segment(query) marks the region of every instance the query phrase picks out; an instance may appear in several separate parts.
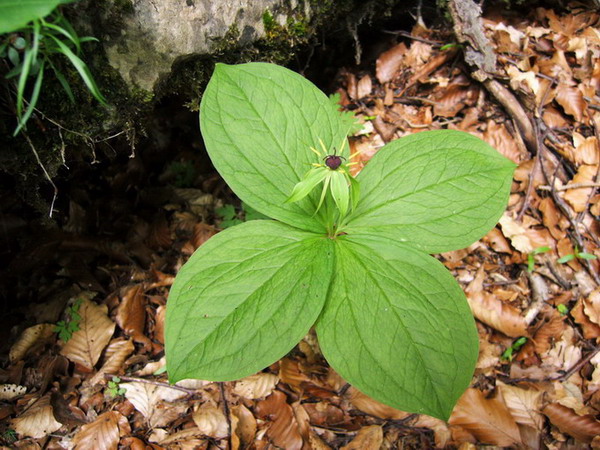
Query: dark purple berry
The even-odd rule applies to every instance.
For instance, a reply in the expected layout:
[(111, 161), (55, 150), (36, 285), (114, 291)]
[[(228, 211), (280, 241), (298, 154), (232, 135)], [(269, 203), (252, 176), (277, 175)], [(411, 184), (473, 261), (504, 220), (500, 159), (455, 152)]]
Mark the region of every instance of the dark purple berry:
[(329, 155), (325, 157), (325, 164), (332, 170), (337, 170), (342, 163), (342, 158), (346, 159), (341, 156), (335, 155)]

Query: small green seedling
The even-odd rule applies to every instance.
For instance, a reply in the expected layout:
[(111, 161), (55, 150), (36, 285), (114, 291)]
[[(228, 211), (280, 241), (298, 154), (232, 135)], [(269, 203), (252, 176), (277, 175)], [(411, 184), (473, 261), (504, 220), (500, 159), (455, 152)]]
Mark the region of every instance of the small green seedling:
[(232, 66), (218, 64), (202, 98), (200, 120), (205, 146), (217, 170), (240, 199), (270, 219), (240, 223), (219, 233), (203, 244), (180, 270), (168, 296), (165, 338), (167, 369), (171, 383), (189, 377), (217, 381), (233, 380), (254, 374), (286, 355), (314, 326), (324, 357), (343, 378), (366, 394), (386, 404), (405, 411), (430, 415), (447, 420), (458, 398), (470, 384), (478, 354), (478, 332), (463, 291), (445, 267), (430, 254), (464, 248), (488, 233), (506, 208), (515, 165), (483, 141), (462, 131), (438, 130), (410, 135), (384, 145), (355, 178), (348, 172), (351, 161), (347, 135), (352, 126), (327, 97), (305, 78), (284, 68), (263, 62)]
[(512, 345), (505, 350), (501, 356), (502, 361), (503, 360), (512, 361), (517, 351), (527, 342), (527, 338), (525, 337), (521, 337), (514, 341)]
[(59, 339), (65, 342), (71, 339), (73, 332), (80, 330), (79, 325), (81, 318), (78, 312), (83, 300), (78, 298), (71, 306), (67, 307), (66, 312), (67, 319), (59, 321), (55, 326), (53, 331), (58, 333)]
[(556, 308), (561, 315), (564, 316), (568, 314), (569, 312), (569, 311), (568, 307), (563, 304), (558, 304), (556, 307)]
[(169, 164), (167, 169), (173, 176), (173, 183), (175, 187), (182, 188), (187, 188), (192, 187), (196, 177), (196, 170), (194, 166), (191, 162), (185, 161), (174, 161)]
[(109, 380), (107, 385), (107, 389), (106, 389), (109, 396), (114, 398), (115, 397), (124, 395), (127, 392), (125, 388), (120, 387), (121, 378), (117, 377), (118, 376), (113, 376), (111, 380)]
[(15, 430), (9, 428), (3, 432), (1, 437), (3, 441), (9, 445), (10, 445), (17, 441), (18, 437), (18, 436)]
[(575, 259), (580, 259), (593, 260), (597, 259), (597, 256), (584, 252), (580, 252), (578, 246), (575, 246), (573, 254), (568, 254), (562, 257), (557, 260), (558, 263), (564, 264)]
[(528, 272), (532, 273), (535, 267), (535, 255), (536, 255), (550, 251), (550, 247), (545, 246), (534, 249), (532, 252), (531, 251), (528, 255)]

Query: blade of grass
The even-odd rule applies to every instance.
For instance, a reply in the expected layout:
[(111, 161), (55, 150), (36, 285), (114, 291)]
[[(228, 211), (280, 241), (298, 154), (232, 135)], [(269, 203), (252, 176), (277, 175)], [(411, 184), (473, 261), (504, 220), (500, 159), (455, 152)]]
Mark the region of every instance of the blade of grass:
[(104, 105), (107, 105), (106, 100), (99, 90), (86, 64), (78, 56), (74, 54), (72, 50), (62, 42), (54, 36), (49, 37), (53, 39), (60, 50), (70, 61), (79, 73), (82, 79), (92, 94), (98, 101)]
[(64, 76), (56, 67), (49, 58), (48, 62), (50, 66), (53, 70), (55, 74), (55, 75), (72, 103), (75, 103), (75, 101), (73, 93), (68, 82)]
[(42, 61), (41, 65), (38, 72), (31, 97), (29, 101), (29, 104), (24, 114), (20, 117), (18, 125), (13, 134), (13, 136), (16, 136), (26, 124), (34, 110), (38, 100), (43, 80), (44, 68), (44, 61)]

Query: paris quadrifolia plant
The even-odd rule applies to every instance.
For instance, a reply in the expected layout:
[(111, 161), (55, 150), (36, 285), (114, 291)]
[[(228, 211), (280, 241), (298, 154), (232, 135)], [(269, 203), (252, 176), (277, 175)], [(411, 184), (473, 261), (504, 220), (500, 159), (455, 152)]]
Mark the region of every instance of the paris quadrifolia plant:
[(478, 337), (473, 317), (460, 286), (442, 264), (429, 254), (464, 248), (491, 230), (507, 205), (514, 164), (479, 139), (463, 132), (444, 130), (417, 133), (392, 142), (380, 149), (355, 178), (350, 175), (351, 156), (347, 140), (348, 124), (324, 94), (303, 77), (284, 68), (262, 62), (232, 66), (218, 64), (201, 101), (200, 124), (206, 147), (215, 167), (242, 201), (273, 220), (253, 220), (229, 228), (206, 241), (180, 270), (168, 298), (166, 326), (167, 369), (171, 383), (189, 377), (223, 382), (252, 375), (282, 358), (314, 327), (325, 359), (344, 379), (366, 394), (386, 404), (405, 411), (428, 414), (446, 420), (463, 391), (469, 386), (478, 354)]

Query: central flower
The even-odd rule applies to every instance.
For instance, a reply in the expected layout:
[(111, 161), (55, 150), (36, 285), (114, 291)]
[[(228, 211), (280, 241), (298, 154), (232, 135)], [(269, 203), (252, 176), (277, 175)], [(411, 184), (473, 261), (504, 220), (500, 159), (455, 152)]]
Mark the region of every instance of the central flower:
[[(314, 189), (322, 183), (322, 188), (319, 202), (315, 211), (315, 213), (320, 209), (327, 196), (329, 191), (339, 212), (340, 219), (346, 216), (350, 208), (354, 208), (358, 200), (359, 192), (359, 186), (357, 181), (350, 175), (349, 166), (357, 163), (347, 163), (345, 157), (336, 154), (335, 146), (333, 154), (328, 154), (328, 150), (321, 139), (318, 139), (322, 152), (311, 146), (310, 150), (316, 154), (323, 163), (312, 163), (313, 168), (306, 173), (303, 179), (296, 184), (287, 202), (295, 202), (299, 201), (308, 195)], [(346, 141), (344, 137), (339, 153), (342, 154)]]

